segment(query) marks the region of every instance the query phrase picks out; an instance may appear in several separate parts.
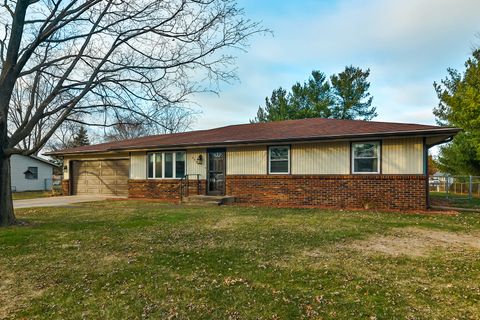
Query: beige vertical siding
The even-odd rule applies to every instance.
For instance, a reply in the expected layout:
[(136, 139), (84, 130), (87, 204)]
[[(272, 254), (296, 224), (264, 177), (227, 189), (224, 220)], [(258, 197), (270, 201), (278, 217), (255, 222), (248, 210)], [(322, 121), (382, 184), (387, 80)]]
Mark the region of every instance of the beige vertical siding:
[(62, 169), (63, 173), (63, 179), (65, 180), (69, 180), (70, 176), (69, 178), (70, 159), (66, 157), (63, 160), (63, 166), (68, 168), (65, 170), (64, 168)]
[(386, 139), (383, 141), (382, 152), (382, 170), (383, 174), (423, 174), (423, 140), (420, 138), (406, 138), (404, 139)]
[(130, 167), (130, 179), (146, 179), (147, 165), (146, 156), (146, 152), (137, 152), (133, 153), (132, 151), (131, 155), (130, 162), (131, 169)]
[[(186, 153), (187, 161), (187, 173), (190, 174), (200, 174), (200, 179), (206, 179), (206, 172), (207, 160), (206, 149), (193, 149), (191, 150), (187, 150), (187, 155)], [(197, 164), (197, 160), (200, 155), (202, 156), (203, 160), (201, 164)]]
[(303, 144), (295, 144), (291, 146), (291, 166), (292, 174), (349, 174), (350, 158), (350, 146), (349, 142), (324, 142), (326, 143)]
[[(350, 142), (320, 142), (319, 143), (291, 144), (291, 174), (350, 174)], [(382, 143), (382, 174), (423, 174), (423, 140), (419, 138), (404, 138), (400, 139), (385, 139)], [(268, 153), (267, 146), (249, 146), (247, 147), (235, 147), (227, 148), (226, 165), (228, 175), (260, 175), (267, 174)], [(135, 152), (130, 155), (128, 153), (68, 156), (63, 161), (68, 167), (71, 160), (90, 160), (124, 158), (130, 158), (130, 179), (146, 179), (146, 152)], [(187, 174), (200, 174), (201, 180), (206, 178), (207, 157), (206, 149), (192, 149), (187, 151)], [(204, 160), (198, 165), (197, 160), (200, 154)], [(64, 179), (69, 179), (68, 169), (64, 174)]]
[(267, 146), (253, 146), (251, 147), (242, 147), (228, 148), (226, 156), (227, 160), (227, 175), (240, 175), (244, 174), (257, 175), (262, 175), (267, 173)]

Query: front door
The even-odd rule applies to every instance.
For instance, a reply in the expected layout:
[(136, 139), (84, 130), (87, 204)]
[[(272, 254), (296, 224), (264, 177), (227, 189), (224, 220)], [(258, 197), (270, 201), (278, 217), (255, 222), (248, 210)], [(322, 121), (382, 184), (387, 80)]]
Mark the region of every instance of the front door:
[(207, 178), (208, 178), (207, 185), (207, 193), (210, 195), (225, 195), (225, 149), (210, 149), (208, 151), (208, 155)]

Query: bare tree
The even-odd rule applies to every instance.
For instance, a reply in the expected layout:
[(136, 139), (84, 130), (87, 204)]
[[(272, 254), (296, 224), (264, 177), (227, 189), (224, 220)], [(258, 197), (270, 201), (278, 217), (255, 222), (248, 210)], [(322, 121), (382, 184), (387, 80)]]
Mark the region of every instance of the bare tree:
[(136, 138), (149, 135), (183, 132), (190, 128), (195, 119), (195, 117), (198, 113), (191, 109), (183, 106), (176, 106), (175, 105), (157, 109), (156, 115), (150, 115), (147, 117), (137, 117), (134, 115), (123, 115), (118, 118), (115, 125), (104, 129), (104, 140), (109, 141), (117, 141)]
[[(252, 34), (263, 31), (258, 23), (245, 18), (242, 10), (238, 8), (234, 0), (3, 0), (0, 8), (0, 225), (7, 225), (16, 223), (11, 199), (10, 158), (12, 154), (34, 154), (45, 144), (65, 121), (82, 122), (89, 125), (111, 126), (113, 117), (118, 112), (147, 117), (161, 106), (181, 105), (191, 93), (205, 90), (213, 84), (235, 77), (233, 65), (235, 58), (223, 49), (246, 47), (246, 41)], [(38, 127), (43, 126), (38, 135), (29, 145), (22, 144)], [(12, 96), (17, 89), (22, 93), (14, 105)]]
[(150, 135), (150, 129), (151, 127), (142, 122), (138, 121), (131, 121), (127, 119), (123, 121), (119, 122), (114, 126), (105, 131), (104, 138), (105, 141), (118, 141), (135, 138), (143, 136)]
[(160, 124), (160, 128), (156, 132), (163, 133), (174, 133), (181, 132), (185, 131), (190, 128), (193, 123), (195, 119), (196, 112), (190, 109), (186, 108), (182, 108), (172, 107), (174, 108), (169, 108), (159, 115), (158, 121)]
[(46, 144), (44, 149), (55, 151), (65, 149), (71, 146), (76, 133), (82, 125), (77, 122), (65, 121), (62, 125), (58, 127)]

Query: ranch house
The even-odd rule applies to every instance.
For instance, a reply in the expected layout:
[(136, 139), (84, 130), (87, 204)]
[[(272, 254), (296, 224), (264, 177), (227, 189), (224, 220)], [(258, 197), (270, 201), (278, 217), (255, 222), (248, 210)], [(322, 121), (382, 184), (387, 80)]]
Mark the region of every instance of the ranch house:
[(427, 125), (368, 121), (315, 118), (309, 119), (235, 125), (205, 130), (151, 136), (68, 149), (49, 153), (64, 158), (64, 174), (62, 186), (66, 195), (102, 194), (178, 202), (190, 199), (228, 199), (238, 204), (293, 207), (369, 208), (404, 210), (422, 210), (428, 208), (428, 150), (433, 146), (450, 141), (460, 129)]

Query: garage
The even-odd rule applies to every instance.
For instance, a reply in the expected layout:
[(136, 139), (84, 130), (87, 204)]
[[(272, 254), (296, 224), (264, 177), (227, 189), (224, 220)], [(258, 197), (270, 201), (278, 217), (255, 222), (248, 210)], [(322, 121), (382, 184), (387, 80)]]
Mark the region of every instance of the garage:
[(84, 161), (73, 161), (71, 164), (71, 172), (72, 180), (71, 185), (72, 195), (89, 195), (94, 194), (98, 195), (127, 196), (128, 194), (129, 164), (129, 159), (124, 159), (120, 160), (106, 160)]

